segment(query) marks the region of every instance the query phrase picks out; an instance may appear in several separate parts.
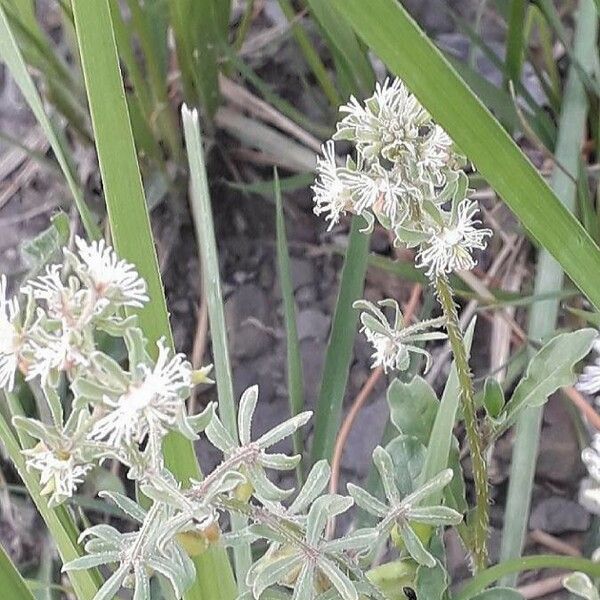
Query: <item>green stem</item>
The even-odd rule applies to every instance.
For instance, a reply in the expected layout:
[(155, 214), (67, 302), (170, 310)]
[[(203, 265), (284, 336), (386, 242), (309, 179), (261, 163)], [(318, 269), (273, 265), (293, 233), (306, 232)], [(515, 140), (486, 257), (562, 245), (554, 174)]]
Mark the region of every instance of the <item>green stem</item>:
[(489, 498), (487, 467), (482, 448), (477, 419), (472, 376), (468, 361), (467, 353), (450, 285), (445, 275), (437, 275), (434, 281), (437, 295), (445, 317), (448, 336), (457, 371), (460, 393), (461, 406), (464, 418), (466, 433), (472, 461), (475, 486), (476, 504), (474, 517), (473, 546), (473, 554), (475, 571), (485, 568), (487, 563), (487, 532), (489, 524), (489, 516), (488, 512)]
[(453, 600), (468, 600), (486, 588), (492, 583), (509, 574), (530, 570), (535, 570), (545, 568), (556, 568), (571, 571), (580, 571), (594, 578), (600, 577), (600, 564), (585, 558), (551, 555), (535, 555), (508, 560), (484, 570), (470, 580)]

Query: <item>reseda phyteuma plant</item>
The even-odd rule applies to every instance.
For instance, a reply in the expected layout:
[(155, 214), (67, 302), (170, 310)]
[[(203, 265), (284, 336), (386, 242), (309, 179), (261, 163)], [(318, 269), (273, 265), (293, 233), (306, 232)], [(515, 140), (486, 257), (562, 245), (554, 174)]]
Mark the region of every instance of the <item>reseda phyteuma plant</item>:
[[(477, 501), (473, 545), (474, 562), (477, 567), (485, 566), (488, 519), (488, 488), (486, 467), (476, 414), (472, 379), (448, 276), (453, 271), (472, 269), (476, 263), (472, 251), (484, 248), (492, 230), (479, 227), (477, 202), (468, 198), (468, 178), (462, 169), (466, 162), (450, 138), (400, 80), (378, 84), (375, 93), (362, 104), (354, 98), (339, 110), (345, 115), (338, 124), (336, 134), (323, 147), (323, 155), (317, 162), (317, 181), (313, 188), (316, 214), (324, 214), (331, 229), (344, 213), (362, 216), (368, 223), (364, 231), (372, 231), (376, 220), (394, 236), (395, 242), (416, 249), (416, 265), (424, 270), (435, 289), (443, 312), (442, 318), (414, 325), (406, 324), (395, 301), (387, 300), (380, 304), (394, 306), (394, 323), (390, 324), (379, 308), (364, 300), (354, 305), (362, 310), (361, 320), (365, 334), (374, 347), (373, 366), (382, 366), (386, 371), (392, 369), (406, 370), (409, 365), (409, 352), (429, 355), (415, 343), (443, 337), (440, 332), (425, 332), (429, 328), (445, 324), (457, 367), (465, 425), (473, 463)], [(345, 140), (354, 144), (355, 154), (338, 165), (333, 140)]]
[[(98, 599), (113, 598), (120, 588), (133, 588), (135, 600), (150, 599), (150, 577), (163, 577), (178, 599), (197, 577), (191, 555), (213, 544), (263, 539), (270, 543), (266, 554), (249, 570), (247, 583), (257, 600), (263, 590), (277, 584), (294, 588), (294, 598), (310, 598), (331, 589), (345, 600), (356, 600), (360, 591), (375, 597), (384, 597), (360, 569), (360, 557), (388, 535), (393, 524), (398, 526), (411, 556), (419, 563), (430, 565), (433, 560), (415, 534), (410, 523), (446, 524), (461, 521), (462, 515), (444, 506), (420, 506), (431, 492), (445, 487), (453, 475), (448, 469), (403, 500), (393, 486), (389, 455), (381, 447), (376, 453), (377, 463), (391, 506), (383, 515), (381, 503), (359, 488), (352, 488), (352, 497), (323, 493), (329, 478), (329, 467), (324, 460), (316, 464), (292, 504), (282, 504), (292, 491), (279, 488), (266, 475), (267, 470), (293, 470), (302, 457), (266, 451), (294, 433), (310, 419), (311, 412), (300, 413), (257, 438), (252, 438), (251, 423), (258, 399), (258, 387), (248, 388), (240, 399), (235, 437), (223, 425), (212, 403), (198, 415), (188, 416), (185, 403), (195, 385), (208, 380), (208, 367), (195, 372), (182, 354), (173, 354), (164, 339), (159, 341), (155, 356), (151, 356), (135, 316), (124, 317), (124, 307), (141, 307), (148, 300), (146, 285), (132, 265), (121, 259), (102, 241), (89, 244), (76, 237), (76, 252), (64, 249), (64, 264), (48, 266), (44, 274), (26, 283), (20, 291), (25, 309), (21, 312), (18, 297), (8, 298), (5, 277), (0, 280), (0, 360), (3, 389), (12, 394), (18, 373), (36, 389), (45, 401), (39, 408), (39, 418), (14, 416), (14, 426), (38, 442), (23, 450), (28, 470), (38, 473), (42, 494), (52, 508), (71, 498), (92, 470), (109, 458), (121, 462), (151, 504), (148, 509), (116, 491), (102, 490), (99, 496), (113, 502), (139, 528), (123, 532), (108, 524), (92, 525), (80, 536), (87, 554), (63, 566), (66, 571), (107, 565), (112, 572), (97, 594)], [(194, 441), (203, 430), (210, 442), (223, 453), (223, 461), (201, 481), (191, 480), (183, 487), (165, 466), (162, 450), (163, 437), (174, 430)], [(360, 529), (340, 540), (327, 540), (323, 532), (328, 519), (350, 509), (354, 500), (381, 518), (377, 527)], [(221, 535), (221, 514), (239, 513), (251, 520), (247, 531)], [(126, 370), (103, 350), (102, 339), (107, 335), (123, 341), (127, 354)], [(67, 415), (59, 390), (67, 384), (70, 410)]]

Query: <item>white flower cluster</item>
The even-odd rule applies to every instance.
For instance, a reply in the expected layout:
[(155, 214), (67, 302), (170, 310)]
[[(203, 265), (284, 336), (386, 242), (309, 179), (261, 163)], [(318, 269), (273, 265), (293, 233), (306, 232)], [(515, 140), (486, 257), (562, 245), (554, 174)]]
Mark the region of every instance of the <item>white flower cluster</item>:
[[(409, 522), (443, 525), (460, 521), (462, 515), (444, 506), (420, 506), (424, 499), (450, 482), (452, 471), (442, 473), (402, 500), (400, 492), (391, 488), (389, 454), (380, 447), (374, 456), (387, 490), (390, 509), (359, 488), (350, 488), (353, 498), (324, 493), (331, 472), (325, 460), (316, 464), (292, 504), (282, 504), (293, 491), (279, 488), (266, 476), (269, 470), (289, 471), (297, 467), (301, 457), (270, 450), (298, 431), (310, 418), (311, 412), (300, 413), (254, 439), (251, 422), (258, 402), (258, 387), (248, 388), (240, 399), (235, 430), (226, 428), (212, 403), (200, 415), (188, 416), (185, 404), (194, 384), (207, 380), (208, 367), (195, 372), (182, 355), (174, 354), (161, 339), (152, 358), (135, 316), (124, 317), (124, 307), (141, 307), (147, 301), (146, 286), (132, 265), (120, 259), (104, 242), (87, 243), (77, 238), (77, 254), (65, 249), (65, 265), (54, 265), (20, 290), (27, 303), (22, 317), (16, 298), (7, 298), (5, 278), (1, 279), (2, 318), (0, 332), (2, 387), (18, 401), (17, 372), (47, 401), (39, 404), (36, 417), (14, 416), (13, 423), (23, 434), (22, 439), (39, 440), (23, 447), (27, 468), (38, 473), (41, 491), (52, 507), (72, 497), (91, 471), (108, 458), (121, 462), (150, 504), (149, 509), (114, 491), (99, 492), (139, 526), (125, 533), (106, 523), (92, 525), (79, 537), (87, 554), (64, 565), (66, 571), (106, 566), (113, 571), (98, 591), (96, 599), (113, 598), (121, 588), (132, 589), (135, 600), (151, 600), (151, 577), (160, 578), (179, 599), (198, 576), (191, 558), (219, 541), (230, 544), (259, 540), (268, 542), (267, 552), (249, 570), (246, 583), (257, 600), (266, 589), (279, 584), (294, 589), (293, 598), (312, 600), (329, 590), (344, 600), (356, 600), (362, 595), (380, 598), (381, 594), (359, 568), (358, 557), (370, 552), (378, 540), (387, 539), (393, 527), (399, 528), (408, 551), (418, 563), (431, 566), (435, 559), (423, 548)], [(223, 461), (201, 480), (177, 481), (164, 462), (162, 443), (168, 432), (177, 432), (194, 441), (202, 431), (210, 442), (223, 453)], [(328, 540), (324, 529), (329, 519), (349, 509), (355, 503), (374, 513), (380, 523), (374, 528), (361, 529), (339, 540)], [(414, 341), (441, 334), (412, 326), (397, 340), (393, 358), (385, 361), (403, 366)], [(245, 531), (221, 534), (220, 516), (223, 512), (245, 516), (251, 522)], [(102, 350), (108, 337), (118, 339), (126, 349), (127, 369)], [(398, 312), (396, 326), (402, 321)]]
[[(344, 114), (332, 139), (323, 146), (323, 156), (318, 158), (316, 183), (313, 187), (316, 214), (324, 214), (331, 230), (343, 214), (350, 213), (363, 216), (371, 229), (376, 219), (396, 235), (396, 241), (418, 247), (417, 265), (424, 268), (430, 278), (457, 270), (470, 270), (476, 265), (472, 250), (485, 248), (485, 239), (492, 234), (489, 229), (478, 229), (477, 203), (467, 198), (467, 178), (462, 170), (465, 160), (456, 150), (453, 142), (400, 80), (376, 85), (375, 93), (362, 104), (354, 98), (339, 110)], [(347, 156), (343, 164), (338, 164), (333, 140), (347, 140), (355, 145), (356, 157)]]

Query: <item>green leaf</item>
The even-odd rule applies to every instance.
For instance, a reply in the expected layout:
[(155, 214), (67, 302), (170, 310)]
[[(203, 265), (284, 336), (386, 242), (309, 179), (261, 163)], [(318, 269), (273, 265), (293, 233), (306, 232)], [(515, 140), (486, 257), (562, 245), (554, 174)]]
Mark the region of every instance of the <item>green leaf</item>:
[[(120, 71), (108, 0), (90, 3), (85, 0), (73, 0), (72, 5), (102, 178), (114, 244), (120, 256), (136, 265), (140, 274), (146, 280), (151, 300), (139, 313), (139, 322), (153, 352), (158, 338), (164, 337), (173, 345), (165, 299), (137, 160)], [(221, 549), (212, 549), (194, 560), (198, 575), (194, 584), (186, 594), (186, 598), (195, 599), (211, 595), (228, 600), (235, 596), (235, 587), (225, 551)], [(167, 465), (185, 485), (191, 477), (200, 478), (200, 472), (192, 444), (179, 434), (170, 434), (164, 441), (164, 453)]]
[[(453, 432), (459, 405), (459, 386), (456, 368), (453, 362), (427, 444), (427, 454), (422, 476), (422, 480), (426, 481), (447, 467), (449, 463), (449, 458), (454, 437)], [(467, 352), (470, 352), (476, 322), (474, 318), (466, 330), (464, 338)], [(434, 504), (439, 502), (442, 494), (438, 494), (431, 497), (429, 501)]]
[(372, 0), (366, 12), (363, 0), (331, 0), (333, 4), (347, 17), (357, 32), (395, 74), (401, 77), (432, 115), (445, 129), (477, 167), (480, 172), (515, 213), (529, 233), (557, 259), (570, 277), (596, 307), (600, 308), (600, 250), (583, 228), (560, 202), (534, 167), (510, 137), (465, 84), (432, 43), (421, 31), (400, 3), (390, 0)]
[(1, 545), (0, 546), (0, 588), (4, 596), (13, 600), (36, 600), (33, 596), (19, 572)]
[[(296, 308), (294, 296), (294, 290), (291, 273), (280, 184), (277, 172), (275, 172), (276, 227), (277, 244), (277, 263), (283, 302), (284, 318), (286, 331), (287, 373), (287, 382), (291, 416), (299, 414), (304, 406), (303, 372), (296, 318)], [(294, 453), (303, 455), (303, 447), (302, 438), (299, 432), (295, 432), (293, 437)], [(302, 483), (302, 472), (300, 466), (297, 471), (298, 483)]]
[(400, 435), (387, 444), (385, 449), (391, 456), (395, 469), (395, 478), (398, 489), (403, 496), (410, 494), (418, 487), (418, 479), (421, 473), (423, 467), (425, 455), (425, 448), (418, 438), (410, 435)]
[(430, 434), (438, 408), (439, 402), (431, 386), (420, 376), (416, 376), (408, 383), (404, 383), (398, 379), (394, 380), (388, 389), (387, 396), (391, 420), (401, 433), (413, 435), (424, 445), (428, 443)]
[(565, 309), (572, 314), (584, 320), (589, 324), (595, 327), (600, 328), (600, 312), (594, 311), (588, 311), (568, 306), (565, 306)]
[(501, 416), (502, 420), (501, 430), (508, 428), (515, 420), (519, 412), (527, 407), (538, 407), (545, 403), (548, 397), (559, 388), (573, 383), (577, 379), (572, 367), (588, 354), (597, 335), (596, 331), (592, 329), (583, 329), (575, 332), (559, 334), (546, 343), (532, 359), (523, 378), (516, 387)]
[(495, 378), (489, 377), (491, 378), (486, 378), (483, 393), (483, 404), (488, 414), (492, 417), (497, 417), (501, 412), (504, 407), (505, 401), (503, 389), (499, 382)]
[[(215, 234), (205, 165), (197, 110), (189, 110), (184, 104), (182, 111), (183, 124), (191, 178), (191, 209), (198, 240), (203, 277), (203, 285), (207, 299), (219, 405), (219, 415), (228, 434), (235, 439), (237, 435), (236, 412), (225, 321)], [(242, 544), (234, 550), (236, 573), (239, 587), (243, 590), (247, 572), (252, 562), (249, 545)], [(233, 527), (236, 532), (245, 526), (245, 519), (235, 514), (232, 518)]]
[(362, 295), (367, 264), (369, 236), (359, 232), (364, 223), (356, 216), (352, 223), (344, 264), (342, 271), (338, 297), (326, 355), (320, 390), (315, 413), (315, 428), (311, 459), (312, 464), (322, 458), (331, 459), (341, 418), (342, 406), (352, 354), (358, 317), (358, 313), (352, 306)]
[[(519, 556), (522, 552), (527, 526), (537, 460), (542, 422), (542, 408), (524, 411), (517, 423), (510, 473), (506, 510), (512, 517), (504, 522), (500, 557), (501, 562)], [(576, 180), (579, 172), (580, 150), (585, 139), (588, 108), (587, 95), (576, 67), (571, 65), (564, 90), (555, 153), (556, 160), (562, 167), (554, 170), (551, 180), (551, 187), (569, 211), (575, 211)], [(577, 56), (591, 71), (597, 60), (597, 47), (596, 43), (598, 19), (590, 0), (582, 0), (579, 4), (575, 31), (574, 50)], [(544, 243), (545, 248), (537, 253), (534, 295), (561, 292), (564, 280), (563, 268), (569, 275), (568, 265)], [(556, 297), (537, 304), (529, 314), (528, 337), (536, 341), (548, 339), (555, 330), (560, 301)], [(512, 586), (516, 585), (516, 576), (511, 576), (501, 581), (503, 585)], [(549, 228), (554, 229), (551, 222)]]

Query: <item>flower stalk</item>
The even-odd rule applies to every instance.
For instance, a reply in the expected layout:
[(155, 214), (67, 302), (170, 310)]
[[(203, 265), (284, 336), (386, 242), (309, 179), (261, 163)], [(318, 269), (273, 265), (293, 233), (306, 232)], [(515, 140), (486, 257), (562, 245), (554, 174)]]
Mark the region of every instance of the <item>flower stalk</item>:
[(451, 287), (446, 276), (442, 274), (435, 277), (434, 283), (438, 299), (446, 319), (446, 328), (457, 371), (460, 390), (460, 397), (467, 438), (470, 450), (475, 487), (476, 504), (473, 525), (473, 542), (472, 547), (474, 568), (475, 572), (485, 568), (487, 564), (487, 534), (489, 523), (489, 496), (487, 467), (477, 419), (472, 375)]

